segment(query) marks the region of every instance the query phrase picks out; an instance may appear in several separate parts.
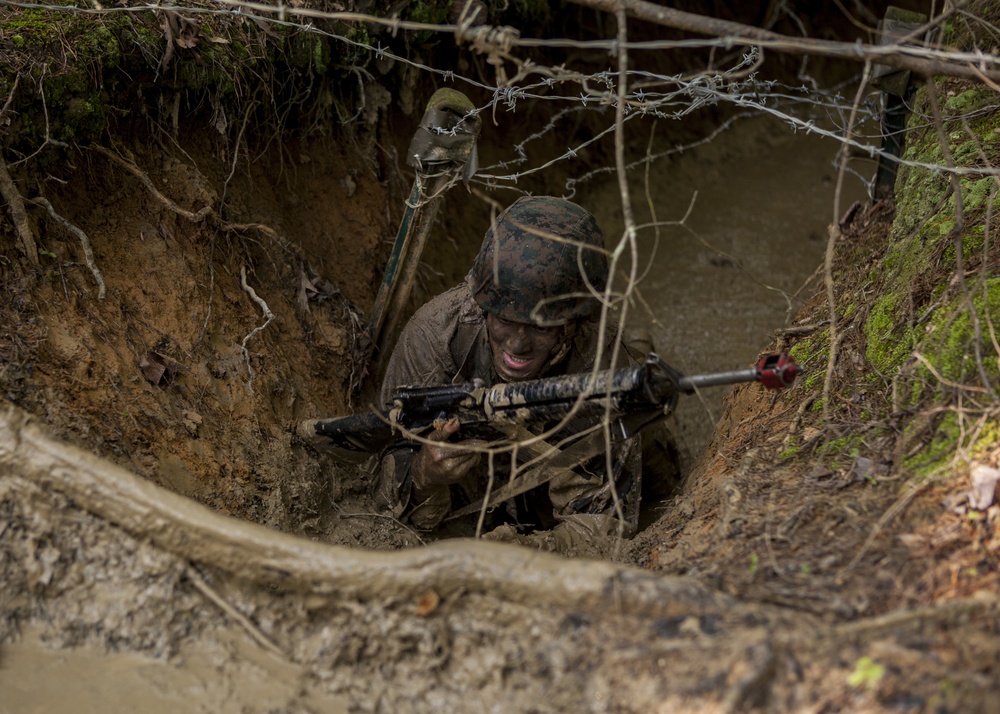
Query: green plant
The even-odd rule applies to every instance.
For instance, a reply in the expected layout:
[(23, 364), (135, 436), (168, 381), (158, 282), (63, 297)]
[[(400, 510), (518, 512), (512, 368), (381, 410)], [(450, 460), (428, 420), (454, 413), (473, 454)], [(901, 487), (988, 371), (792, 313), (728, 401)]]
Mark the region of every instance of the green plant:
[(848, 684), (853, 687), (864, 685), (869, 690), (874, 689), (885, 674), (885, 667), (875, 662), (868, 656), (862, 656), (857, 662), (854, 670), (848, 679)]

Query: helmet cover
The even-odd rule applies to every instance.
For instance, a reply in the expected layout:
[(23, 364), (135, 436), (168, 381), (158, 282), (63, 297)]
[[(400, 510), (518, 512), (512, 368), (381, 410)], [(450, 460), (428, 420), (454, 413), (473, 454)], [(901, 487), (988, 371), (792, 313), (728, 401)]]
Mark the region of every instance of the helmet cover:
[(603, 291), (608, 280), (608, 268), (602, 231), (591, 213), (570, 201), (553, 197), (522, 197), (500, 214), (486, 233), (481, 249), (467, 278), (474, 299), (486, 312), (510, 321), (548, 326), (565, 324), (572, 321), (591, 318), (601, 306), (595, 294)]

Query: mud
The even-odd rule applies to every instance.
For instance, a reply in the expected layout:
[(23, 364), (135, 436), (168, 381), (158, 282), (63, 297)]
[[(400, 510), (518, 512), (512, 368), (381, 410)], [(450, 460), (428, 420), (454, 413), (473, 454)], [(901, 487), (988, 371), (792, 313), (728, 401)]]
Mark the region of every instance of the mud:
[[(867, 202), (866, 188), (858, 175), (849, 174), (841, 198), (842, 209), (834, 207), (837, 143), (812, 134), (793, 132), (769, 117), (739, 119), (711, 142), (652, 163), (646, 172), (633, 172), (630, 184), (638, 233), (640, 281), (630, 307), (629, 326), (647, 331), (658, 354), (687, 375), (741, 369), (753, 363), (811, 294), (806, 285), (822, 263), (829, 222), (854, 201)], [(712, 388), (680, 401), (673, 428), (690, 459), (699, 455), (710, 442), (729, 388)], [(607, 234), (615, 241), (622, 235), (621, 203), (616, 182), (589, 187), (580, 200), (595, 210)], [(621, 277), (631, 268), (626, 262)]]

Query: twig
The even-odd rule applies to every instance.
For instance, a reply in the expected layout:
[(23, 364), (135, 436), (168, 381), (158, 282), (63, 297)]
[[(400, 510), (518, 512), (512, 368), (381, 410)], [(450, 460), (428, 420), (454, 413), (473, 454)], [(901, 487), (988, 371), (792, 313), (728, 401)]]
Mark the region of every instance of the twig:
[(15, 78), (15, 81), (6, 101), (2, 109), (0, 109), (0, 126), (2, 126), (8, 114), (18, 87), (21, 75), (19, 71)]
[(111, 159), (139, 179), (153, 195), (169, 209), (195, 223), (201, 222), (212, 210), (212, 205), (206, 205), (195, 213), (182, 208), (160, 192), (146, 174), (134, 163), (125, 159), (104, 147), (93, 143), (89, 148), (95, 150)]
[(777, 331), (777, 334), (784, 337), (797, 336), (807, 336), (815, 333), (817, 330), (830, 324), (830, 320), (821, 320), (815, 323), (782, 329)]
[(911, 354), (915, 359), (925, 366), (940, 383), (946, 386), (956, 389), (979, 393), (987, 393), (986, 388), (960, 384), (949, 380), (943, 377), (925, 357), (919, 351), (915, 351)]
[(366, 518), (386, 520), (415, 538), (420, 545), (426, 545), (426, 543), (417, 531), (407, 525), (394, 516), (389, 514), (359, 512), (357, 513), (350, 513), (344, 512), (343, 508), (337, 504), (333, 504), (341, 518)]
[(870, 534), (851, 561), (841, 570), (841, 575), (855, 568), (868, 551), (875, 539), (888, 523), (905, 510), (918, 494), (927, 488), (935, 480), (932, 476), (921, 479), (913, 478), (908, 482), (909, 490), (897, 499), (882, 516), (872, 529)]
[(101, 271), (96, 262), (88, 236), (79, 228), (57, 213), (49, 201), (43, 197), (37, 197), (29, 200), (33, 203), (46, 209), (50, 216), (67, 230), (77, 236), (82, 246), (87, 264), (93, 275), (99, 289), (98, 294), (98, 299), (103, 300), (106, 295), (106, 286)]
[[(726, 39), (730, 45), (751, 44), (789, 54), (833, 57), (864, 62), (869, 65), (875, 62), (910, 71), (921, 76), (947, 75), (979, 81), (1000, 79), (1000, 69), (979, 69), (970, 61), (962, 61), (945, 53), (933, 52), (927, 48), (907, 46), (898, 43), (888, 47), (790, 36), (744, 24), (685, 12), (643, 0), (570, 0), (575, 4), (615, 13), (619, 12), (643, 21), (680, 30)], [(945, 16), (935, 18), (911, 34), (916, 36), (944, 21)], [(984, 55), (981, 60), (993, 60), (992, 56)]]
[(9, 205), (11, 217), (18, 235), (23, 252), (33, 266), (38, 266), (39, 262), (35, 241), (28, 222), (23, 200), (10, 175), (6, 163), (0, 154), (0, 193)]
[(241, 349), (246, 361), (249, 374), (248, 388), (252, 393), (252, 383), (254, 377), (249, 354), (246, 346), (248, 341), (259, 332), (266, 328), (275, 317), (264, 300), (257, 295), (253, 288), (248, 285), (246, 281), (246, 270), (245, 266), (241, 266), (241, 285), (255, 303), (261, 308), (263, 315), (266, 319), (262, 325), (256, 327), (242, 339)]
[[(824, 274), (829, 312), (829, 335), (830, 351), (827, 364), (823, 390), (823, 414), (824, 422), (829, 422), (832, 414), (830, 403), (830, 395), (840, 340), (838, 327), (835, 289), (833, 277), (833, 262), (837, 240), (842, 236), (838, 218), (840, 211), (840, 198), (848, 160), (848, 152), (842, 149), (835, 194), (833, 219), (828, 229), (829, 233), (824, 262)], [(851, 139), (860, 103), (867, 86), (872, 67), (870, 62), (866, 62), (861, 80), (852, 107), (845, 133), (845, 146)]]
[(246, 616), (229, 603), (207, 583), (192, 565), (188, 565), (185, 572), (186, 575), (195, 588), (216, 605), (227, 615), (244, 628), (251, 638), (265, 649), (284, 660), (288, 661), (289, 657), (273, 642)]
[(833, 626), (829, 631), (834, 637), (853, 639), (864, 636), (871, 636), (881, 632), (890, 633), (898, 633), (904, 628), (912, 624), (926, 629), (930, 623), (942, 620), (948, 621), (955, 618), (966, 617), (971, 613), (997, 613), (1000, 609), (1000, 599), (991, 593), (980, 590), (973, 598), (947, 601), (913, 609), (901, 609), (880, 616)]

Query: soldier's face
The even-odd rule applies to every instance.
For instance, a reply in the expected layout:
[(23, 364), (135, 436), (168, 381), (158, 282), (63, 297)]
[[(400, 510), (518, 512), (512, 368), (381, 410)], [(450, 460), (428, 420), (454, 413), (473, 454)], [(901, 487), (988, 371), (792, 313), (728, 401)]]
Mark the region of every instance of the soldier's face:
[(561, 346), (564, 328), (560, 326), (543, 327), (505, 320), (492, 314), (487, 314), (487, 332), (492, 354), (494, 368), (500, 377), (506, 381), (519, 381), (531, 379), (540, 376), (549, 360)]

